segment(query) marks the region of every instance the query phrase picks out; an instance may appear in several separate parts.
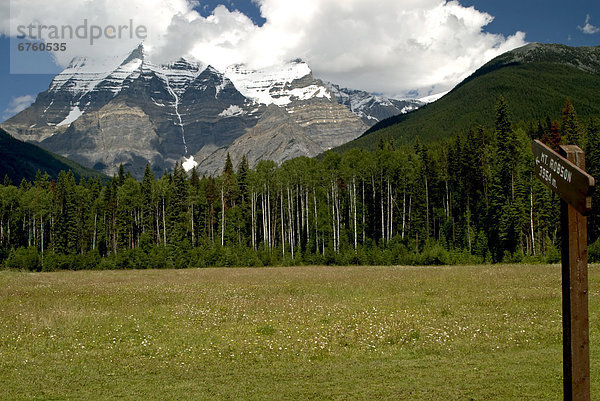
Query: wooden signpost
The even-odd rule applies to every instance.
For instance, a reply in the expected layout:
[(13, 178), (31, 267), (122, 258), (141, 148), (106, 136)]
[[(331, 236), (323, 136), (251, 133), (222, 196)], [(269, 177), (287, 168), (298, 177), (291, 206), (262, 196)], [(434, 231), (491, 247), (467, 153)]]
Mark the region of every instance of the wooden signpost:
[(591, 193), (595, 184), (594, 178), (585, 172), (584, 152), (578, 147), (573, 145), (560, 146), (560, 154), (536, 140), (532, 145), (535, 162), (535, 174), (542, 182), (561, 197), (562, 273), (563, 344), (563, 372), (564, 400), (590, 401), (589, 325), (588, 314), (587, 229), (587, 215), (591, 210)]

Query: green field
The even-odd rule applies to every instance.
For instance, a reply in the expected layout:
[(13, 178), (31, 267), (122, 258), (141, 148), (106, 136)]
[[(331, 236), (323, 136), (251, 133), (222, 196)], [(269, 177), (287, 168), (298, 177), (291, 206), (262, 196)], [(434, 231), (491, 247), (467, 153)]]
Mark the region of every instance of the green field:
[[(0, 399), (226, 399), (281, 399), (506, 400), (557, 400), (562, 398), (560, 266), (497, 265), (457, 267), (310, 267), (243, 269), (208, 269), (40, 273), (0, 272)], [(600, 394), (600, 332), (599, 311), (600, 267), (590, 266), (590, 309), (592, 396)]]

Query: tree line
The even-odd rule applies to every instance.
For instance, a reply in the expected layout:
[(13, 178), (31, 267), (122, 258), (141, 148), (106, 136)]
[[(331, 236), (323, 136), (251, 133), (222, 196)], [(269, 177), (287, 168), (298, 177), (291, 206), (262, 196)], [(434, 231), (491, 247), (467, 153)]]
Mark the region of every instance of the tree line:
[[(122, 168), (107, 185), (97, 178), (77, 182), (71, 172), (61, 172), (55, 181), (40, 172), (32, 182), (23, 180), (17, 188), (7, 177), (0, 187), (0, 259), (5, 267), (50, 271), (60, 269), (293, 265), (302, 264), (442, 264), (504, 262), (557, 262), (560, 257), (559, 200), (534, 177), (531, 140), (540, 139), (556, 149), (562, 143), (576, 143), (586, 151), (587, 171), (600, 178), (600, 125), (594, 120), (581, 124), (573, 106), (567, 98), (561, 121), (542, 121), (515, 126), (511, 121), (508, 104), (500, 97), (495, 108), (495, 129), (473, 128), (442, 142), (425, 145), (416, 140), (412, 146), (395, 147), (392, 141), (380, 141), (377, 151), (353, 149), (342, 154), (329, 151), (318, 159), (300, 157), (277, 166), (273, 161), (261, 161), (252, 169), (245, 158), (235, 168), (228, 155), (223, 172), (218, 177), (199, 176), (195, 170), (187, 174), (181, 165), (157, 178), (148, 166), (140, 182)], [(600, 258), (600, 212), (596, 208), (589, 218), (590, 259)], [(594, 194), (593, 204), (600, 205), (600, 194)]]

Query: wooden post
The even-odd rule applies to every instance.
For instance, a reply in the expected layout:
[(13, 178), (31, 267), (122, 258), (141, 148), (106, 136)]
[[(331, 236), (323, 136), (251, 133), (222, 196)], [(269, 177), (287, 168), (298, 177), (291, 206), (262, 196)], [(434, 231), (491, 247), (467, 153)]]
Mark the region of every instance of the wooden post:
[[(588, 312), (587, 229), (587, 218), (564, 200), (561, 200), (562, 266), (563, 349), (564, 400), (589, 401), (590, 397), (589, 326)], [(561, 155), (581, 169), (585, 170), (584, 152), (575, 145), (561, 146)]]
[(560, 146), (560, 155), (536, 139), (532, 144), (532, 149), (535, 160), (534, 172), (538, 179), (561, 197), (562, 275), (563, 343), (564, 401), (590, 401), (589, 327), (588, 310), (587, 231), (587, 214), (592, 210), (591, 195), (595, 185), (595, 179), (585, 172), (584, 152), (578, 147), (574, 145)]

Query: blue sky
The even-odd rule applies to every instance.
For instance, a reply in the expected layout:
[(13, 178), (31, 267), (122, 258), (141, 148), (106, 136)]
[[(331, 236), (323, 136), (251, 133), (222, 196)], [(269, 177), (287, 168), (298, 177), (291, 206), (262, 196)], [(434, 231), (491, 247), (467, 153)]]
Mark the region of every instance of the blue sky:
[(506, 34), (519, 30), (523, 31), (527, 34), (526, 39), (530, 42), (553, 43), (559, 43), (572, 46), (600, 46), (600, 34), (586, 34), (577, 27), (585, 27), (587, 15), (590, 15), (592, 25), (600, 28), (600, 2), (596, 0), (579, 0), (567, 1), (545, 0), (480, 0), (476, 1), (470, 0), (465, 0), (460, 3), (466, 6), (474, 6), (478, 9), (485, 11), (495, 17), (494, 21), (485, 28), (488, 32)]
[[(411, 9), (413, 17), (395, 25), (381, 16), (386, 14), (386, 6), (400, 16), (403, 1), (389, 0), (378, 2), (355, 0), (346, 0), (351, 7), (338, 0), (307, 0), (303, 2), (285, 3), (296, 9), (285, 10), (276, 0), (198, 0), (194, 7), (187, 5), (185, 0), (177, 0), (180, 9), (163, 11), (167, 19), (162, 26), (163, 43), (155, 47), (211, 59), (207, 63), (227, 65), (239, 54), (241, 63), (266, 63), (284, 58), (303, 57), (311, 66), (316, 76), (351, 87), (400, 96), (408, 93), (422, 95), (447, 90), (487, 60), (482, 54), (488, 58), (524, 42), (558, 43), (574, 46), (600, 46), (600, 2), (576, 0), (567, 2), (551, 0), (461, 0), (459, 4), (446, 4), (448, 12), (475, 21), (453, 25), (444, 18), (443, 29), (437, 30), (438, 7), (430, 1), (423, 1), (423, 10)], [(47, 89), (54, 74), (10, 74), (10, 55), (16, 42), (3, 35), (0, 39), (0, 77), (3, 89), (0, 93), (0, 122), (32, 102), (38, 93)], [(431, 49), (429, 53), (418, 53), (403, 41), (394, 42), (394, 33), (399, 39), (412, 33), (425, 38), (419, 45)], [(436, 65), (447, 65), (451, 59), (462, 60), (462, 64), (453, 66), (448, 71), (429, 69)], [(385, 36), (386, 46), (374, 53), (369, 47)], [(212, 38), (212, 42), (200, 44), (189, 38), (203, 36)], [(13, 10), (16, 3), (27, 8), (27, 0), (12, 0)], [(360, 27), (344, 33), (347, 25)], [(187, 16), (178, 20), (169, 13)], [(0, 26), (0, 32), (9, 33), (9, 28)], [(296, 32), (300, 32), (298, 43), (294, 43)], [(450, 42), (436, 48), (436, 42)], [(54, 65), (53, 72), (60, 71), (62, 67)], [(332, 23), (337, 15), (340, 24)], [(151, 0), (160, 5), (161, 0)], [(488, 14), (494, 21), (486, 20)], [(48, 57), (45, 62), (53, 65)], [(261, 60), (255, 57), (259, 52)]]

